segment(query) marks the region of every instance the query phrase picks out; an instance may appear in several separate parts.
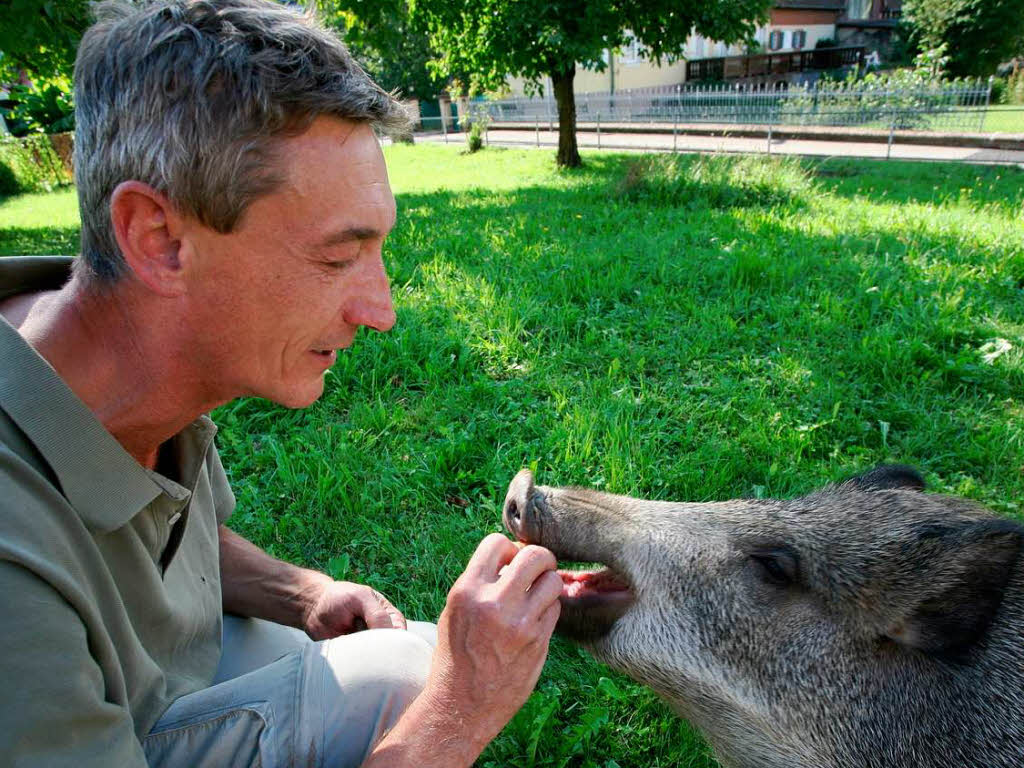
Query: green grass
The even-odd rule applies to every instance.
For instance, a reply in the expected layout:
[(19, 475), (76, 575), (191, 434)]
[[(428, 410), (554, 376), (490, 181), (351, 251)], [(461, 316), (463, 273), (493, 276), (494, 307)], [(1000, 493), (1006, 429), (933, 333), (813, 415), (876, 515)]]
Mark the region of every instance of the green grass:
[(40, 255), (76, 253), (79, 249), (79, 222), (76, 192), (72, 187), (50, 193), (28, 194), (10, 198), (0, 198), (0, 254), (31, 254)]
[(1016, 133), (1024, 134), (1024, 105), (992, 105), (986, 115), (983, 132)]
[[(934, 489), (976, 498), (1003, 514), (1019, 517), (1024, 488), (1024, 172), (1015, 169), (841, 160), (799, 161), (776, 158), (650, 158), (587, 154), (583, 171), (558, 173), (548, 152), (488, 150), (470, 156), (442, 146), (396, 146), (386, 150), (400, 218), (386, 249), (399, 321), (389, 334), (364, 333), (331, 371), (322, 401), (304, 411), (289, 411), (258, 400), (240, 400), (217, 411), (218, 439), (239, 503), (232, 525), (278, 556), (375, 585), (413, 618), (436, 618), (448, 589), (482, 535), (500, 529), (500, 506), (508, 482), (521, 466), (532, 466), (545, 484), (581, 484), (658, 499), (712, 500), (745, 495), (795, 495), (882, 462), (901, 461), (921, 467)], [(570, 766), (582, 768), (715, 765), (699, 738), (646, 691), (557, 640), (535, 696), (480, 760), (480, 766)], [(3, 218), (0, 252), (11, 252)]]

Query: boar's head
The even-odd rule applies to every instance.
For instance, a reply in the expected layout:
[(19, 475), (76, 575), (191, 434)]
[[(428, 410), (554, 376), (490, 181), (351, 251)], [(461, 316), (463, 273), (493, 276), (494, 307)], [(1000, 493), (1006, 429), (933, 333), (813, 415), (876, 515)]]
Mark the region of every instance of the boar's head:
[[(795, 500), (737, 500), (713, 503), (647, 501), (584, 489), (537, 486), (526, 469), (511, 482), (504, 508), (505, 525), (520, 540), (548, 547), (561, 559), (602, 563), (598, 571), (565, 571), (559, 632), (583, 645), (600, 660), (650, 686), (707, 734), (724, 766), (948, 765), (951, 754), (991, 766), (1005, 764), (991, 752), (992, 724), (1006, 720), (1019, 735), (1024, 697), (1024, 622), (1017, 565), (1024, 529), (960, 499), (923, 493), (924, 482), (913, 469), (891, 465)], [(1000, 676), (996, 659), (1009, 653), (1015, 672)], [(1009, 716), (993, 713), (1004, 700), (1015, 701)]]

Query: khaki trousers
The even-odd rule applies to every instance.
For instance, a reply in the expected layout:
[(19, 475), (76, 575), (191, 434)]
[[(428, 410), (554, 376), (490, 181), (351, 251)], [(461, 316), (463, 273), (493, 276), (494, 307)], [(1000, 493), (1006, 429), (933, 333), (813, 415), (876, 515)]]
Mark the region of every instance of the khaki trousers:
[(225, 615), (222, 657), (212, 686), (175, 700), (142, 743), (149, 765), (163, 767), (214, 768), (301, 766), (313, 768), (361, 765), (377, 741), (395, 722), (424, 686), (436, 640), (436, 625), (423, 622), (409, 622), (409, 630), (377, 629), (315, 643), (298, 630), (260, 620)]

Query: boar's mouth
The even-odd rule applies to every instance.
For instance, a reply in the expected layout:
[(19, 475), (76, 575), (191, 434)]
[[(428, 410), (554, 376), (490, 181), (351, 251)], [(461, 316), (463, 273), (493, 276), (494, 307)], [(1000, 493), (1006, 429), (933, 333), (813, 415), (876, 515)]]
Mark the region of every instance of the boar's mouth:
[(627, 578), (610, 567), (597, 570), (558, 570), (564, 586), (560, 597), (561, 611), (557, 627), (559, 633), (581, 642), (595, 640), (607, 634), (618, 619), (623, 616), (635, 600), (633, 589)]
[(617, 546), (602, 546), (598, 543), (585, 541), (589, 537), (572, 534), (575, 526), (569, 525), (560, 504), (546, 493), (550, 489), (534, 487), (531, 473), (525, 469), (517, 475), (510, 485), (503, 512), (505, 526), (521, 542), (546, 547), (560, 560), (598, 563), (606, 567), (595, 569), (566, 569), (557, 571), (562, 580), (561, 612), (556, 631), (578, 642), (594, 641), (607, 634), (635, 601), (635, 592), (628, 575), (613, 561)]

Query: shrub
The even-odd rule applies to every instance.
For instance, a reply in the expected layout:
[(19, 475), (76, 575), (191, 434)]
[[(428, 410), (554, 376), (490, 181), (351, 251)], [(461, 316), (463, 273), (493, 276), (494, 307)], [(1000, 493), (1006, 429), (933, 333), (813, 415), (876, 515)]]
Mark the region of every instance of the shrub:
[(0, 195), (10, 195), (28, 192), (51, 191), (56, 187), (71, 183), (71, 176), (54, 147), (50, 137), (42, 133), (20, 138), (8, 138), (0, 140)]
[(945, 78), (945, 67), (948, 61), (944, 45), (916, 55), (912, 67), (878, 72), (851, 72), (842, 80), (820, 79), (812, 89), (790, 88), (790, 97), (777, 121), (784, 124), (836, 124), (847, 125), (881, 123), (900, 129), (918, 129), (928, 127), (934, 114), (949, 111), (951, 92), (978, 87), (977, 81)]
[(1002, 103), (1020, 105), (1024, 105), (1024, 68), (1018, 68), (1009, 75), (1005, 81), (1005, 89), (1002, 98)]
[(618, 180), (614, 193), (617, 198), (649, 205), (695, 209), (719, 209), (800, 205), (813, 186), (810, 175), (799, 162), (792, 159), (751, 156), (701, 156), (693, 160), (671, 155), (650, 155), (636, 159), (627, 166), (625, 175)]
[(997, 78), (999, 77), (991, 79), (991, 103), (996, 104), (1000, 104), (1007, 103), (1007, 95), (1006, 91), (1007, 87), (1007, 80), (1004, 78)]
[(74, 109), (72, 99), (71, 84), (66, 78), (58, 77), (50, 80), (37, 82), (31, 86), (17, 85), (11, 87), (8, 100), (13, 105), (4, 111), (4, 117), (12, 134), (16, 136), (23, 136), (35, 133), (57, 133), (71, 131), (74, 127)]
[(490, 120), (489, 116), (483, 111), (477, 111), (470, 119), (470, 127), (466, 134), (468, 151), (471, 153), (478, 151), (484, 147), (484, 139)]

